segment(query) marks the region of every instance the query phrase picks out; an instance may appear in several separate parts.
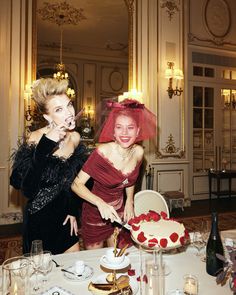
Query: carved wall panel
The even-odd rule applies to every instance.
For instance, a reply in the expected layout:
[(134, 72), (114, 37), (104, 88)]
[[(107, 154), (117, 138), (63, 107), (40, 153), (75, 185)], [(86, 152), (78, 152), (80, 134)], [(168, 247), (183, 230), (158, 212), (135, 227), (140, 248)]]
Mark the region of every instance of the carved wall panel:
[(183, 170), (173, 170), (171, 171), (158, 171), (157, 174), (157, 187), (158, 191), (162, 193), (168, 191), (179, 191), (183, 192), (184, 184), (183, 186), (184, 180), (183, 174), (184, 176)]
[(101, 69), (101, 92), (104, 93), (112, 93), (115, 95), (122, 93), (128, 89), (128, 69), (123, 67), (118, 67), (120, 66), (115, 67), (107, 66), (103, 66)]
[(236, 28), (236, 18), (234, 13), (233, 13), (236, 9), (236, 2), (233, 0), (201, 0), (197, 1), (191, 0), (189, 2), (189, 27), (188, 42), (191, 44), (196, 44), (205, 46), (216, 47), (221, 47), (229, 49), (234, 50), (236, 49), (236, 37), (234, 33)]

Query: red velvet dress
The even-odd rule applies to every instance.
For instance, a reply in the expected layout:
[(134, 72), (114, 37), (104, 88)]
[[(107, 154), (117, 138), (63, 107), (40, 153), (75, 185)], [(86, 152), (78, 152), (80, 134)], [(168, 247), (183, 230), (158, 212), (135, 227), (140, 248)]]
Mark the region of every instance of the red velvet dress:
[[(107, 159), (96, 149), (90, 156), (82, 168), (83, 171), (87, 173), (93, 178), (94, 182), (92, 190), (93, 193), (101, 198), (107, 203), (113, 206), (118, 213), (120, 217), (123, 217), (124, 207), (124, 189), (135, 184), (139, 174), (139, 171), (142, 161), (137, 164), (134, 170), (127, 174), (123, 174), (121, 171), (116, 169), (111, 162)], [(109, 220), (103, 220), (97, 207), (87, 202), (84, 201), (82, 215), (82, 235), (86, 246), (101, 242), (105, 240), (111, 236), (117, 223), (112, 224)]]

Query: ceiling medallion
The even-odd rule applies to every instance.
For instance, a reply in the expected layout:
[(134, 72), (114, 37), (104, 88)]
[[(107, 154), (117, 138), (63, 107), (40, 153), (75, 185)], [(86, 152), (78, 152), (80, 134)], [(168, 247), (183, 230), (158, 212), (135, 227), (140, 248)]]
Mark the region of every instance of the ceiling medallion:
[(70, 5), (69, 5), (66, 1), (58, 3), (54, 3), (44, 2), (44, 7), (40, 9), (37, 10), (38, 14), (41, 16), (42, 20), (45, 20), (53, 23), (59, 25), (57, 26), (70, 25), (78, 25), (81, 21), (86, 19), (85, 15), (84, 14), (84, 10), (81, 8), (78, 9)]
[(162, 0), (161, 7), (161, 8), (165, 8), (167, 9), (166, 11), (168, 15), (170, 21), (171, 21), (174, 14), (180, 10), (179, 8), (179, 4), (176, 3), (176, 0)]

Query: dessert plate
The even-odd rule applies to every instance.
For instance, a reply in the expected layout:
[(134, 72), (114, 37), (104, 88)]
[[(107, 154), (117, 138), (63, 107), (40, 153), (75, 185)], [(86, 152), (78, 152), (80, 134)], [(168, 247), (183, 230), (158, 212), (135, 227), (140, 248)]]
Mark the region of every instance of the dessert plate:
[(106, 268), (111, 269), (117, 270), (122, 269), (126, 267), (130, 264), (130, 260), (126, 255), (122, 263), (118, 264), (113, 264), (108, 261), (106, 256), (105, 255), (101, 257), (100, 262), (101, 265)]
[(93, 268), (87, 265), (85, 265), (85, 269), (81, 276), (77, 276), (75, 271), (74, 266), (72, 266), (65, 268), (68, 272), (69, 271), (76, 274), (75, 275), (65, 272), (63, 272), (63, 276), (67, 279), (71, 281), (77, 282), (81, 282), (88, 279), (92, 277), (93, 273)]
[[(137, 294), (137, 293), (139, 289), (138, 283), (136, 279), (132, 277), (129, 276), (130, 282), (130, 286), (133, 292), (133, 295)], [(106, 280), (107, 274), (103, 274), (95, 278), (94, 282), (93, 283), (101, 284), (106, 283), (108, 282)], [(120, 278), (118, 277), (125, 274), (117, 274), (117, 278)]]

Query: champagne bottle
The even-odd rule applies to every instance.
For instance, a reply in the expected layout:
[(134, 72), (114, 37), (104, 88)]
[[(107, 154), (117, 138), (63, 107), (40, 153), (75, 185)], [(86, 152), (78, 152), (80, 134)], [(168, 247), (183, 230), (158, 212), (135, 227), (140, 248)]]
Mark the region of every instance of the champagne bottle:
[(222, 243), (218, 228), (218, 217), (217, 212), (213, 212), (212, 215), (212, 225), (210, 235), (207, 243), (206, 250), (206, 270), (209, 275), (216, 276), (218, 271), (223, 267), (223, 262), (217, 258), (216, 254), (219, 254), (224, 255), (224, 252)]

